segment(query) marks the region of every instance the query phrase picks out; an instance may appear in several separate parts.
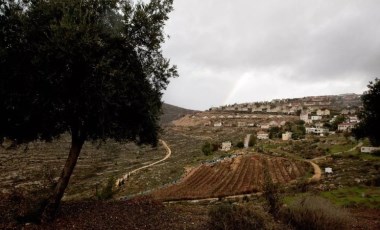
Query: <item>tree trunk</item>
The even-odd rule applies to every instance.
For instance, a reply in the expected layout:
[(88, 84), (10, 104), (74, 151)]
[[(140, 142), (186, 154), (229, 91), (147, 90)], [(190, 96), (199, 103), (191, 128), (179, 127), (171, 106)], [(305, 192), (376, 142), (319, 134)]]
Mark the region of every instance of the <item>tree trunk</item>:
[(45, 207), (41, 216), (41, 222), (49, 222), (54, 219), (62, 198), (65, 190), (68, 184), (73, 171), (80, 153), (82, 147), (84, 142), (83, 138), (75, 137), (73, 133), (72, 141), (70, 151), (60, 177), (56, 185), (52, 195), (49, 199)]

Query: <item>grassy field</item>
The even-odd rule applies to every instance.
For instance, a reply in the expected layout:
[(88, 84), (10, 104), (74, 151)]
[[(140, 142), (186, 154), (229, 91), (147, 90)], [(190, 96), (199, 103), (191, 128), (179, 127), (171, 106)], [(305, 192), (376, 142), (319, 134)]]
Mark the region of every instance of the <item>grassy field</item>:
[(358, 207), (373, 208), (380, 209), (380, 187), (372, 187), (354, 186), (352, 187), (348, 187), (335, 190), (322, 192), (321, 195), (326, 198), (341, 206), (348, 207)]

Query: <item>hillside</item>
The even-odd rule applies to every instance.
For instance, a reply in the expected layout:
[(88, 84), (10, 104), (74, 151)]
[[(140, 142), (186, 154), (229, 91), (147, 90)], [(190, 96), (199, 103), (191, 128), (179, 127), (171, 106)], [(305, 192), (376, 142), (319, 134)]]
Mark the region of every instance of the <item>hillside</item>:
[(192, 114), (198, 111), (196, 111), (183, 108), (168, 104), (164, 103), (162, 107), (163, 111), (163, 113), (161, 116), (161, 118), (160, 123), (164, 125), (171, 123), (171, 122), (180, 118), (187, 114)]

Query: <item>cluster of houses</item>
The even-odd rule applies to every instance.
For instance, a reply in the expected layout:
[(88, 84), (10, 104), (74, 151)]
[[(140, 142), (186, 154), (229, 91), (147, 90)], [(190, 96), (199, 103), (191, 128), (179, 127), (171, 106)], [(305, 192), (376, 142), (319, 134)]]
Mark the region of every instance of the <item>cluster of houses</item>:
[[(331, 120), (331, 114), (330, 110), (326, 109), (318, 109), (315, 111), (310, 110), (302, 111), (300, 115), (300, 120), (303, 120), (306, 124), (312, 126), (310, 127), (306, 127), (306, 133), (309, 133), (322, 135), (326, 133), (333, 133), (328, 129), (323, 127), (324, 125), (322, 121), (327, 121), (332, 124), (337, 117), (336, 114)], [(337, 130), (340, 132), (348, 132), (352, 130), (356, 125), (359, 121), (358, 117), (357, 116), (353, 114), (349, 115), (345, 113), (347, 112), (343, 111), (340, 113), (346, 117), (346, 121), (342, 123), (338, 124), (338, 126)], [(357, 112), (353, 110), (352, 110), (351, 112)]]
[[(241, 112), (264, 113), (278, 113), (294, 115), (299, 111), (303, 110), (306, 108), (311, 108), (315, 109), (322, 108), (335, 108), (333, 109), (341, 108), (349, 106), (360, 106), (361, 102), (360, 99), (360, 95), (352, 94), (348, 94), (344, 95), (317, 96), (303, 97), (305, 98), (284, 99), (276, 99), (271, 101), (237, 104), (209, 108), (213, 111), (237, 111)], [(353, 114), (357, 111), (351, 108), (352, 109), (345, 109), (341, 112), (344, 114)]]
[(321, 121), (322, 119), (330, 116), (330, 110), (326, 109), (320, 109), (316, 110), (314, 114), (312, 114), (312, 109), (307, 109), (309, 110), (302, 111), (300, 115), (300, 120), (302, 120), (307, 124), (311, 124), (317, 121)]
[[(247, 115), (241, 116), (243, 115), (223, 115), (215, 116), (217, 115), (214, 115), (210, 116), (204, 116), (201, 118), (205, 120), (205, 122), (203, 122), (204, 126), (223, 127), (258, 127), (262, 129), (268, 129), (272, 127), (279, 127), (285, 125), (286, 122), (282, 115), (273, 116), (273, 115), (268, 116), (267, 119), (271, 119), (271, 121), (263, 121), (257, 122), (257, 120), (262, 120), (262, 118), (260, 118), (255, 115), (251, 116)], [(234, 121), (231, 120), (234, 119), (238, 119)], [(192, 117), (195, 118), (195, 116)], [(253, 121), (256, 120), (256, 122)]]
[(258, 113), (271, 113), (284, 114), (293, 115), (297, 113), (297, 111), (302, 109), (302, 105), (300, 103), (292, 104), (292, 103), (281, 105), (276, 105), (272, 103), (250, 103), (248, 104), (239, 104), (231, 106), (215, 107), (210, 108), (210, 110), (215, 111), (220, 110), (229, 111), (233, 112), (231, 111)]
[(358, 117), (356, 116), (350, 116), (345, 120), (347, 121), (340, 124), (338, 124), (338, 131), (344, 132), (351, 131), (359, 121)]

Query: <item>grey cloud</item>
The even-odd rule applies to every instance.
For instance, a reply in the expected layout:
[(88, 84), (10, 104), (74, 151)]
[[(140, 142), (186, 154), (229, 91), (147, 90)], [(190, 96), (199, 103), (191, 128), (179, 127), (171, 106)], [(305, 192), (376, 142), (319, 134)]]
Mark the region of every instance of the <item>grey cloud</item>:
[[(380, 55), (380, 17), (378, 11), (380, 7), (380, 1), (374, 0), (359, 1), (353, 0), (338, 0), (332, 1), (318, 0), (312, 1), (292, 0), (288, 1), (274, 0), (259, 1), (237, 0), (233, 1), (225, 0), (176, 0), (174, 6), (175, 10), (171, 15), (166, 29), (171, 38), (164, 46), (165, 55), (170, 57), (173, 63), (178, 65), (180, 74), (185, 80), (178, 79), (172, 82), (167, 95), (174, 94), (177, 85), (180, 89), (182, 83), (191, 81), (192, 71), (206, 70), (210, 72), (207, 76), (203, 76), (202, 81), (186, 86), (194, 92), (212, 85), (217, 89), (209, 89), (217, 95), (224, 95), (223, 90), (227, 90), (228, 84), (248, 72), (275, 72), (279, 77), (287, 79), (287, 84), (292, 84), (299, 81), (311, 83), (329, 81), (353, 81), (353, 91), (357, 91), (370, 80), (379, 75), (380, 69), (378, 62)], [(218, 100), (209, 96), (214, 102)], [(166, 99), (173, 98), (166, 95)], [(273, 71), (275, 68), (282, 71)]]

